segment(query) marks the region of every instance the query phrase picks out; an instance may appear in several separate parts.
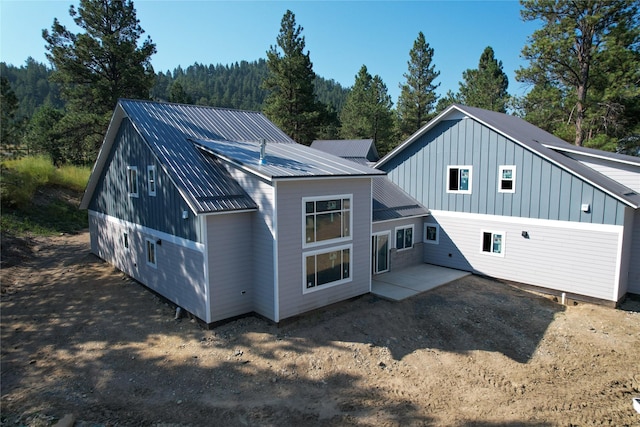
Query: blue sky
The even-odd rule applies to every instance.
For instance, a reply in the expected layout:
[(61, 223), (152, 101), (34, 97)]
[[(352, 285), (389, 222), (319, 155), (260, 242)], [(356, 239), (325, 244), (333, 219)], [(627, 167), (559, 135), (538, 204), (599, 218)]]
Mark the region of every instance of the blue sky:
[[(521, 5), (516, 0), (488, 1), (217, 1), (133, 0), (140, 24), (156, 45), (158, 52), (151, 59), (156, 72), (171, 70), (178, 66), (186, 67), (196, 62), (203, 64), (228, 64), (236, 61), (266, 58), (266, 51), (275, 44), (282, 17), (288, 8), (295, 14), (297, 24), (303, 27), (303, 35), (316, 73), (324, 78), (333, 79), (345, 86), (351, 86), (360, 67), (366, 65), (370, 74), (379, 75), (387, 86), (395, 105), (399, 92), (398, 85), (403, 82), (410, 50), (420, 31), (434, 50), (434, 64), (441, 73), (436, 82), (441, 84), (437, 91), (442, 96), (450, 89), (456, 92), (464, 70), (477, 67), (479, 58), (485, 47), (491, 46), (509, 78), (509, 93), (521, 96), (527, 89), (515, 80), (515, 69), (528, 64), (520, 58), (521, 49), (537, 27), (536, 23), (522, 21), (520, 14)], [(0, 0), (0, 60), (20, 67), (29, 56), (47, 64), (42, 29), (50, 29), (54, 18), (78, 32), (68, 12), (71, 1)]]

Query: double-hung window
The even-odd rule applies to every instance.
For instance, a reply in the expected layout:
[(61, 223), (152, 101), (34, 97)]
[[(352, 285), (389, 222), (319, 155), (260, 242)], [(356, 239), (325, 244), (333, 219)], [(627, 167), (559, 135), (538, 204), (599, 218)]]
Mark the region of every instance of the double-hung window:
[(147, 166), (147, 175), (148, 191), (148, 195), (151, 196), (156, 196), (156, 189), (157, 181), (156, 170), (156, 166), (154, 165), (151, 165)]
[(413, 247), (413, 235), (414, 225), (409, 225), (411, 226), (399, 227), (395, 229), (396, 235), (396, 249), (398, 250), (409, 249)]
[(138, 197), (138, 171), (136, 166), (127, 166), (127, 190), (130, 197)]
[(505, 236), (504, 232), (486, 231), (482, 231), (482, 252), (485, 253), (497, 256), (504, 256), (504, 236)]
[(455, 193), (470, 194), (472, 191), (472, 166), (447, 166), (447, 193)]
[(350, 240), (351, 236), (352, 220), (351, 211), (352, 195), (342, 195), (319, 198), (303, 198), (304, 220), (303, 243), (303, 247), (317, 246), (323, 244), (332, 243)]
[(515, 193), (516, 173), (516, 165), (503, 165), (499, 167), (498, 188), (498, 192), (507, 193)]

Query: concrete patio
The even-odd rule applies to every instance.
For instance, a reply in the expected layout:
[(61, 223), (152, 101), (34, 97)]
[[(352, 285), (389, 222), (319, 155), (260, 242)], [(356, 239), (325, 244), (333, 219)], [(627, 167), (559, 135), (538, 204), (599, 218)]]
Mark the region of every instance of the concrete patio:
[(472, 273), (467, 272), (433, 265), (427, 264), (421, 264), (373, 276), (371, 292), (375, 295), (388, 300), (399, 301), (448, 283), (466, 276)]

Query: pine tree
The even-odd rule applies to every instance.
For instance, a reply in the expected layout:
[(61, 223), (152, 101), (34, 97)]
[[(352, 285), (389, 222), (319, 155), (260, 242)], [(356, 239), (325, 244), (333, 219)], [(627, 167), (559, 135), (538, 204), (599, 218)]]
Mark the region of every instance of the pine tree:
[(430, 120), (437, 101), (437, 95), (435, 91), (439, 85), (432, 82), (441, 74), (435, 68), (433, 61), (434, 49), (429, 46), (425, 39), (424, 34), (420, 32), (409, 53), (408, 70), (404, 75), (406, 82), (400, 85), (401, 91), (398, 101), (398, 116), (401, 135), (405, 137), (415, 132)]
[(263, 109), (265, 115), (293, 139), (300, 143), (309, 145), (316, 136), (319, 123), (321, 107), (316, 100), (314, 92), (314, 84), (315, 74), (313, 70), (309, 52), (304, 53), (305, 45), (305, 38), (301, 35), (303, 28), (295, 23), (295, 15), (288, 9), (281, 21), (281, 28), (277, 38), (277, 46), (272, 45), (267, 53), (267, 62), (268, 74), (262, 85), (268, 92)]
[(17, 145), (16, 134), (17, 134), (16, 129), (15, 114), (18, 108), (18, 100), (10, 85), (8, 78), (3, 75), (0, 79), (0, 143), (3, 151), (13, 147)]
[(501, 112), (506, 112), (509, 96), (507, 91), (508, 85), (508, 77), (504, 72), (502, 66), (502, 62), (495, 59), (493, 50), (490, 46), (485, 49), (480, 57), (479, 64), (477, 69), (468, 69), (462, 73), (464, 82), (460, 82), (459, 95), (460, 102), (465, 105), (475, 107)]

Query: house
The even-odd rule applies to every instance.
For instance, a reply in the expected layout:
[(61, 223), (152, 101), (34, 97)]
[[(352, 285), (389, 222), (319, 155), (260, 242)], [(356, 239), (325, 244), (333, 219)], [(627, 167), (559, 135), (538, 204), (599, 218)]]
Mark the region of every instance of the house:
[(573, 146), (517, 117), (462, 105), (452, 105), (378, 162), (376, 167), (387, 172), (389, 179), (430, 210), (424, 225), (424, 262), (531, 285), (556, 293), (617, 303), (629, 292), (640, 294), (640, 159)]
[(92, 252), (151, 289), (209, 324), (249, 313), (256, 313), (275, 322), (330, 304), (371, 292), (371, 267), (372, 180), (384, 172), (297, 144), (260, 113), (198, 106), (128, 100), (120, 100), (116, 107), (80, 206), (88, 210)]
[[(377, 176), (372, 181), (372, 274), (376, 275), (423, 262), (423, 239), (421, 235), (424, 221), (430, 212), (423, 206), (385, 176)], [(317, 140), (312, 142), (311, 147), (349, 160), (363, 165), (373, 165), (379, 158), (373, 139), (361, 139), (359, 140)]]

